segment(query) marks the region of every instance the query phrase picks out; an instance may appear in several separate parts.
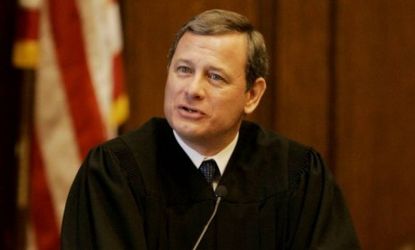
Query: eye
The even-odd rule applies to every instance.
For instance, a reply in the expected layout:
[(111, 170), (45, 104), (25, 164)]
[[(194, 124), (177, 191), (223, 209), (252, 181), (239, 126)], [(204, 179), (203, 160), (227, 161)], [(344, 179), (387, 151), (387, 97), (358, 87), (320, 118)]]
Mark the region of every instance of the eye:
[(176, 68), (176, 72), (178, 72), (180, 74), (188, 74), (192, 73), (192, 69), (190, 67), (182, 65), (181, 65)]
[(208, 75), (209, 79), (210, 79), (216, 82), (226, 82), (226, 80), (220, 75), (216, 73), (209, 73)]

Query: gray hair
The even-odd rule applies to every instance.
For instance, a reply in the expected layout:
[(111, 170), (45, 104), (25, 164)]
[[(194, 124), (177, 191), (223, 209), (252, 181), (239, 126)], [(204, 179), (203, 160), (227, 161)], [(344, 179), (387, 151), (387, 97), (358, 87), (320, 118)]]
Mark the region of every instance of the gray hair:
[(168, 67), (170, 65), (178, 44), (183, 35), (187, 32), (190, 32), (199, 35), (218, 35), (233, 32), (237, 32), (246, 34), (248, 43), (247, 59), (247, 64), (245, 70), (245, 76), (247, 83), (247, 89), (250, 89), (257, 78), (264, 77), (268, 74), (268, 56), (264, 39), (261, 33), (255, 29), (246, 17), (237, 13), (229, 11), (217, 9), (214, 9), (203, 12), (189, 20), (176, 34), (174, 41), (172, 43), (168, 53)]

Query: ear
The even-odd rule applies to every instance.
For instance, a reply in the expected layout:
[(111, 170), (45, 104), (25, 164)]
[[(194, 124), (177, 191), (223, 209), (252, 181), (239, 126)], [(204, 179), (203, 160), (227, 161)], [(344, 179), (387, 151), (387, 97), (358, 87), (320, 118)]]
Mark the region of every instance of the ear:
[(244, 111), (245, 114), (249, 114), (253, 112), (255, 110), (259, 103), (266, 89), (266, 82), (264, 78), (260, 77), (255, 80), (255, 81), (250, 89), (246, 91), (245, 96), (246, 100), (245, 104)]

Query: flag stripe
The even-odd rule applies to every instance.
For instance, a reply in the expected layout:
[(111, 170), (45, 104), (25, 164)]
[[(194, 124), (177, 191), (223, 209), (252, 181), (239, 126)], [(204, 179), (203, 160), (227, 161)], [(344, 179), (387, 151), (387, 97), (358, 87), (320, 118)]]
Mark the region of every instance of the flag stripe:
[(58, 64), (61, 72), (66, 93), (78, 143), (80, 149), (81, 157), (85, 156), (91, 147), (95, 145), (98, 141), (103, 141), (106, 137), (105, 127), (102, 120), (88, 68), (81, 28), (79, 12), (74, 0), (63, 1), (55, 0), (49, 0), (49, 6), (50, 20), (52, 32), (54, 40)]
[(39, 13), (38, 9), (31, 9), (19, 7), (18, 10), (17, 14), (18, 18), (17, 24), (16, 37), (17, 40), (22, 40), (31, 39), (29, 40), (37, 39), (39, 31), (38, 30)]
[[(36, 132), (34, 132), (32, 138), (32, 170), (31, 174), (32, 178), (31, 185), (31, 204), (30, 208), (31, 216), (35, 230), (35, 234), (38, 249), (47, 250), (53, 250), (57, 246), (59, 246), (59, 231), (53, 204), (48, 184), (46, 179), (44, 166), (39, 148)], [(41, 232), (43, 233), (36, 233)]]
[(66, 197), (71, 183), (81, 162), (80, 152), (77, 143), (71, 115), (69, 109), (67, 97), (61, 75), (59, 70), (50, 27), (50, 22), (47, 13), (47, 7), (42, 10), (46, 14), (41, 17), (41, 26), (40, 30), (42, 34), (39, 41), (41, 45), (41, 56), (37, 73), (35, 99), (36, 101), (34, 123), (38, 137), (40, 149), (47, 175), (48, 182), (52, 196), (58, 221), (61, 222)]
[(113, 80), (114, 84), (113, 99), (115, 99), (120, 96), (124, 94), (125, 94), (125, 92), (123, 84), (123, 72), (122, 57), (120, 53), (118, 53), (114, 55), (113, 60)]
[[(82, 21), (82, 28), (87, 62), (89, 67), (89, 71), (92, 82), (102, 117), (102, 118), (106, 126), (107, 133), (111, 134), (112, 127), (110, 127), (108, 122), (112, 98), (113, 85), (111, 67), (112, 69), (112, 60), (113, 51), (111, 47), (111, 42), (114, 37), (109, 36), (110, 24), (109, 26), (108, 9), (109, 5), (107, 0), (101, 1), (103, 0), (76, 0), (79, 8), (80, 17)], [(94, 12), (94, 16), (90, 14)]]
[(44, 0), (19, 0), (19, 5), (23, 7), (23, 8), (32, 9), (38, 9), (41, 4)]

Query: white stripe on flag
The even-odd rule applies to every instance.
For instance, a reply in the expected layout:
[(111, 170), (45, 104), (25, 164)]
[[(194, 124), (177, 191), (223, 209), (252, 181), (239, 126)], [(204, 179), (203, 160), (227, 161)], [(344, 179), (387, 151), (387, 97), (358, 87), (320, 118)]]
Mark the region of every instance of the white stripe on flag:
[(31, 9), (38, 9), (41, 5), (43, 1), (44, 0), (19, 0), (19, 5), (24, 8)]
[(57, 64), (53, 41), (51, 35), (50, 19), (48, 18), (47, 7), (42, 12), (40, 24), (41, 23), (40, 51), (41, 55), (36, 86), (36, 97), (35, 127), (38, 134), (39, 145), (45, 168), (50, 191), (52, 195), (57, 221), (61, 222), (65, 203), (69, 189), (81, 161), (74, 132), (61, 77)]
[[(83, 34), (89, 70), (97, 99), (106, 128), (108, 135), (113, 135), (114, 133), (109, 126), (110, 113), (112, 101), (113, 86), (112, 77), (112, 52), (109, 47), (111, 38), (107, 34), (106, 30), (108, 29), (106, 12), (108, 7), (108, 0), (91, 0), (87, 1), (83, 0), (77, 0), (78, 5), (82, 22)], [(92, 16), (91, 13), (95, 13)]]

